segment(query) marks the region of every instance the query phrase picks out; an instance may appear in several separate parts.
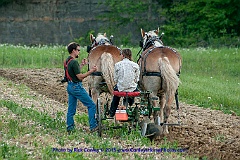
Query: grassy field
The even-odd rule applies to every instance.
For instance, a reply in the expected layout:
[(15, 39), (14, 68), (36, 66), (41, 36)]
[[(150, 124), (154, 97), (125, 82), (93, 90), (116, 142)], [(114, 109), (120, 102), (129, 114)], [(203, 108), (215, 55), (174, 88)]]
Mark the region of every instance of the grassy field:
[[(65, 113), (63, 110), (64, 106), (66, 108), (65, 104), (61, 104), (54, 102), (57, 104), (51, 104), (50, 100), (43, 100), (41, 96), (32, 95), (30, 89), (25, 85), (17, 85), (0, 77), (1, 86), (3, 90), (7, 86), (11, 87), (11, 95), (15, 98), (10, 100), (0, 99), (0, 110), (1, 114), (0, 119), (0, 141), (0, 159), (16, 159), (20, 160), (33, 159), (42, 159), (46, 160), (53, 159), (108, 159), (122, 159), (122, 157), (128, 157), (130, 159), (143, 159), (143, 155), (146, 159), (152, 160), (157, 157), (169, 157), (167, 159), (180, 158), (184, 151), (182, 148), (179, 148), (177, 142), (173, 143), (168, 142), (167, 139), (159, 146), (157, 147), (151, 144), (147, 138), (141, 137), (139, 131), (133, 130), (131, 134), (124, 128), (118, 131), (111, 129), (107, 131), (106, 130), (108, 137), (100, 138), (98, 137), (97, 133), (90, 134), (84, 130), (84, 126), (88, 126), (88, 118), (87, 114), (83, 113), (75, 115), (76, 126), (76, 130), (72, 135), (67, 135), (65, 125)], [(47, 106), (54, 107), (56, 113), (53, 117), (51, 110), (47, 110)], [(177, 150), (175, 151), (165, 151), (160, 149), (166, 149)], [(156, 149), (156, 151), (146, 150), (148, 149)], [(188, 156), (188, 159), (194, 159)], [(130, 151), (126, 149), (130, 147)], [(139, 154), (140, 152), (146, 155)]]
[[(227, 113), (235, 113), (240, 116), (240, 50), (237, 48), (205, 49), (207, 48), (181, 49), (176, 49), (182, 54), (183, 64), (180, 78), (182, 82), (179, 88), (179, 95), (180, 101), (204, 107), (221, 110)], [(2, 44), (0, 47), (0, 67), (7, 68), (61, 68), (63, 60), (68, 56), (68, 54), (65, 46), (36, 46), (35, 47), (19, 46), (6, 45)], [(81, 54), (79, 60), (87, 56), (86, 47), (81, 47)], [(137, 58), (137, 54), (140, 48), (134, 48), (130, 47), (132, 50), (134, 55), (133, 57), (136, 62)], [(88, 68), (85, 66), (84, 71)]]
[(180, 96), (181, 101), (185, 101), (185, 102), (198, 105), (198, 106), (221, 110), (227, 113), (235, 113), (240, 116), (240, 58), (240, 50), (236, 48), (226, 49), (228, 48), (216, 49), (209, 49), (199, 48), (197, 49), (181, 49), (178, 51), (182, 54), (183, 60), (183, 64), (181, 77), (182, 83), (179, 88)]

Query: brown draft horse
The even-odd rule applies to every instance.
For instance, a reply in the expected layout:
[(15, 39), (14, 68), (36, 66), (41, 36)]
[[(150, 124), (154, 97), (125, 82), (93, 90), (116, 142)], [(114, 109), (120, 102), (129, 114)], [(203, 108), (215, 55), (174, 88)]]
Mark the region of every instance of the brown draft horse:
[[(97, 103), (97, 99), (101, 93), (106, 92), (110, 93), (112, 96), (113, 90), (113, 86), (114, 88), (115, 83), (113, 79), (114, 73), (114, 64), (120, 61), (121, 59), (121, 49), (113, 45), (111, 41), (107, 38), (106, 33), (103, 34), (99, 33), (96, 38), (91, 34), (90, 35), (90, 40), (92, 44), (92, 45), (89, 52), (88, 59), (89, 65), (88, 63), (88, 68), (92, 68), (92, 66), (96, 65), (98, 69), (97, 70), (97, 71), (91, 74), (88, 79), (89, 89), (89, 93), (95, 103)], [(103, 87), (106, 83), (107, 87)]]
[[(138, 61), (140, 68), (140, 79), (139, 84), (141, 89), (145, 91), (151, 91), (150, 98), (152, 98), (152, 105), (157, 108), (160, 104), (160, 111), (154, 111), (153, 115), (155, 123), (159, 123), (159, 116), (161, 121), (163, 120), (163, 124), (167, 124), (170, 114), (171, 110), (171, 106), (174, 100), (175, 94), (177, 94), (177, 90), (180, 82), (178, 75), (180, 74), (180, 70), (182, 65), (182, 59), (179, 53), (175, 50), (169, 47), (163, 45), (161, 39), (158, 35), (159, 31), (159, 27), (158, 29), (153, 31), (145, 32), (141, 29), (141, 33), (143, 40), (143, 50), (140, 57)], [(163, 125), (163, 134), (168, 134), (168, 129), (167, 125)], [(157, 103), (156, 96), (160, 99), (159, 104)]]

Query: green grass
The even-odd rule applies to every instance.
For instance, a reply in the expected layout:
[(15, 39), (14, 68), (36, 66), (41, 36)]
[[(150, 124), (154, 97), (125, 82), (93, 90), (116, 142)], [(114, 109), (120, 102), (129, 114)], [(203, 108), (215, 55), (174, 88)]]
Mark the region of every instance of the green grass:
[(58, 66), (59, 68), (62, 60), (63, 62), (63, 58), (66, 52), (63, 51), (65, 47), (61, 46), (56, 46), (52, 47), (44, 46), (37, 46), (33, 47), (23, 46), (16, 46), (5, 44), (1, 44), (0, 47), (0, 62), (1, 66), (5, 67), (18, 68), (42, 68), (47, 67), (52, 68)]
[[(179, 99), (182, 101), (204, 107), (221, 110), (225, 113), (230, 113), (234, 112), (238, 115), (240, 115), (240, 99), (239, 101), (240, 93), (240, 52), (238, 48), (222, 48), (218, 49), (204, 48), (192, 48), (188, 49), (177, 49), (182, 56), (183, 62), (180, 78), (182, 82), (179, 88)], [(5, 68), (63, 68), (63, 61), (68, 55), (67, 51), (65, 46), (37, 46), (33, 47), (23, 46), (16, 46), (5, 44), (0, 44), (0, 67)], [(137, 53), (139, 52), (140, 48), (127, 47), (132, 50), (134, 62), (138, 59)], [(86, 47), (81, 47), (81, 52), (78, 61), (87, 57)], [(84, 66), (83, 72), (87, 71), (87, 66)]]
[(24, 149), (20, 148), (16, 146), (12, 146), (7, 144), (7, 143), (4, 142), (0, 142), (0, 159), (13, 159), (26, 160), (28, 159), (28, 155), (25, 153)]
[(225, 113), (230, 113), (234, 112), (238, 115), (240, 115), (240, 99), (239, 101), (240, 93), (240, 50), (236, 48), (207, 49), (201, 48), (195, 49), (178, 49), (183, 58), (183, 65), (181, 74), (180, 78), (182, 82), (179, 88), (179, 92), (180, 100), (203, 107), (221, 110)]

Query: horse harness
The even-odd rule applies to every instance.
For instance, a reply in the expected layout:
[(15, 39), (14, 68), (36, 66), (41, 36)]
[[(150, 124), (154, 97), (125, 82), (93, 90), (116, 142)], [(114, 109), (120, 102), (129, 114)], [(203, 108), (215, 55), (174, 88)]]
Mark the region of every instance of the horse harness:
[(105, 39), (101, 39), (98, 43), (95, 38), (94, 41), (91, 46), (87, 46), (87, 51), (89, 54), (91, 50), (100, 45), (106, 45), (104, 44), (109, 43), (110, 45), (114, 45), (113, 44), (112, 40)]
[(102, 39), (98, 42), (95, 40), (97, 39), (95, 39), (91, 46), (91, 48), (93, 48), (100, 45), (106, 45), (104, 44), (109, 43), (111, 45), (113, 45), (112, 41), (111, 41), (107, 39)]
[(146, 41), (146, 43), (143, 47), (143, 51), (144, 51), (150, 47), (150, 46), (154, 44), (155, 40), (156, 41), (163, 45), (163, 42), (160, 40), (162, 39), (157, 36), (154, 36), (152, 37)]

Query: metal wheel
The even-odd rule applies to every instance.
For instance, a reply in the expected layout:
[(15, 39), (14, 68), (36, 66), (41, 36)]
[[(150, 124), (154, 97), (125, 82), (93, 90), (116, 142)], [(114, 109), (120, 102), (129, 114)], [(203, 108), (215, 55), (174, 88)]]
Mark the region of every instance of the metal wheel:
[(102, 120), (101, 116), (102, 118), (101, 113), (101, 101), (99, 97), (97, 100), (97, 114), (98, 128), (98, 134), (101, 138), (102, 134)]

